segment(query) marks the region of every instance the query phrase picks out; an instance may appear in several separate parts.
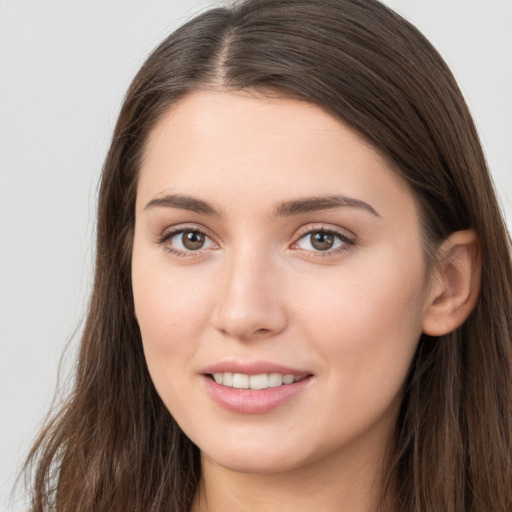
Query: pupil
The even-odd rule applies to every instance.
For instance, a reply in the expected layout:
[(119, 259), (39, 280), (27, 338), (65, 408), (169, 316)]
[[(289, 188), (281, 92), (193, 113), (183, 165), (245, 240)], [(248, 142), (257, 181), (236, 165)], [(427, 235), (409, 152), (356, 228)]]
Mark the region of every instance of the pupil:
[(204, 236), (202, 233), (195, 231), (185, 231), (182, 236), (182, 243), (187, 249), (194, 250), (200, 249), (204, 244)]
[(314, 248), (322, 251), (330, 249), (334, 243), (334, 235), (325, 232), (319, 231), (311, 235), (311, 243)]

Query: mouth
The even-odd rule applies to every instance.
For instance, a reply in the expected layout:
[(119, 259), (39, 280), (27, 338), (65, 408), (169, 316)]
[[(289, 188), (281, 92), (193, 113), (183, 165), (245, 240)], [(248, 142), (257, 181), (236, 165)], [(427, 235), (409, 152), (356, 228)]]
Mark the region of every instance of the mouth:
[(261, 369), (253, 373), (246, 373), (231, 371), (209, 371), (203, 374), (206, 390), (210, 398), (222, 408), (238, 414), (261, 414), (268, 413), (285, 405), (295, 403), (298, 398), (309, 389), (315, 375), (307, 373), (290, 373), (286, 370), (282, 373), (278, 372), (276, 367), (270, 373), (263, 373)]
[(278, 373), (277, 372), (271, 373), (250, 374), (226, 372), (217, 372), (206, 375), (218, 384), (227, 387), (237, 389), (264, 390), (270, 388), (276, 388), (296, 383), (311, 376), (307, 374), (298, 375)]
[(304, 368), (299, 368), (280, 364), (273, 361), (256, 360), (250, 361), (238, 361), (230, 360), (219, 362), (203, 369), (202, 374), (203, 382), (208, 395), (215, 403), (224, 409), (239, 414), (263, 414), (296, 403), (300, 398), (312, 385), (315, 379), (315, 375)]

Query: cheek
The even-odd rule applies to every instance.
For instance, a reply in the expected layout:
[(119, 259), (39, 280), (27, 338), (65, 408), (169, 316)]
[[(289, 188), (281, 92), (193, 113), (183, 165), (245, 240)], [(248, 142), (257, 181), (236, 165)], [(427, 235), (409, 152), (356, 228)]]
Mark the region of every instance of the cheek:
[(309, 340), (315, 340), (315, 347), (320, 363), (320, 377), (330, 392), (320, 396), (316, 407), (328, 411), (329, 423), (333, 429), (351, 436), (370, 428), (376, 421), (392, 422), (396, 416), (404, 383), (421, 333), (421, 298), (416, 281), (392, 271), (392, 265), (383, 272), (349, 272), (344, 276), (316, 288), (315, 293), (303, 294), (306, 298), (304, 318), (309, 317), (309, 321), (303, 327)]
[(135, 310), (141, 329), (148, 332), (157, 332), (167, 336), (184, 328), (191, 328), (198, 325), (198, 320), (204, 309), (204, 283), (201, 276), (196, 272), (192, 266), (175, 268), (171, 263), (161, 247), (148, 247), (142, 242), (138, 242), (136, 236), (132, 258), (132, 286), (134, 298)]
[(133, 289), (136, 314), (141, 333), (143, 348), (148, 369), (156, 389), (167, 409), (177, 418), (187, 417), (187, 405), (195, 400), (185, 377), (193, 373), (194, 363), (198, 348), (198, 342), (204, 323), (204, 308), (193, 288), (185, 286), (187, 282), (180, 282), (167, 272), (148, 272), (143, 268), (134, 267), (133, 278)]
[(295, 291), (294, 296), (301, 298), (301, 311), (297, 314), (304, 319), (302, 324), (308, 338), (317, 340), (318, 348), (333, 365), (338, 365), (336, 375), (351, 383), (344, 383), (351, 386), (358, 382), (370, 382), (380, 379), (393, 379), (400, 381), (404, 379), (421, 333), (423, 307), (422, 303), (424, 278), (421, 253), (409, 259), (398, 259), (395, 253), (382, 251), (374, 265), (362, 260), (341, 270), (337, 269), (331, 275), (317, 279), (314, 287)]
[(135, 248), (132, 266), (132, 281), (135, 310), (141, 333), (144, 350), (150, 372), (156, 385), (163, 379), (168, 380), (177, 369), (182, 370), (192, 361), (197, 348), (197, 343), (204, 328), (209, 314), (208, 302), (204, 292), (204, 281), (201, 285), (199, 277), (190, 269), (174, 272), (164, 259), (145, 254), (141, 249), (139, 254)]

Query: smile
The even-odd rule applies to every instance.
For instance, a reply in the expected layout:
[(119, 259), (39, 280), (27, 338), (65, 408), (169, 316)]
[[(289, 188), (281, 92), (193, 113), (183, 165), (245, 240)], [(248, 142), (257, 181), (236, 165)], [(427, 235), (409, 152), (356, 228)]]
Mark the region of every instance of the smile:
[(289, 374), (275, 373), (265, 373), (254, 375), (240, 373), (222, 372), (217, 372), (210, 375), (216, 383), (228, 387), (239, 389), (247, 389), (260, 390), (270, 388), (274, 388), (295, 383), (306, 377)]
[(295, 402), (311, 385), (314, 380), (314, 375), (302, 373), (298, 375), (277, 372), (252, 374), (233, 372), (215, 372), (203, 374), (203, 382), (210, 398), (218, 405), (224, 409), (239, 414), (259, 414), (268, 413), (287, 404)]

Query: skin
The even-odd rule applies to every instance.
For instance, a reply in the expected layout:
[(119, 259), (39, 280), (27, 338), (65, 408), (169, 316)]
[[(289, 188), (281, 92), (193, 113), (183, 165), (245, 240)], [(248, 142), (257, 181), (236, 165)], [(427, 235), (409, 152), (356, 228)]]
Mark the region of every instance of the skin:
[[(138, 183), (132, 269), (134, 300), (148, 366), (157, 390), (172, 415), (202, 453), (203, 477), (194, 510), (287, 511), (315, 510), (374, 511), (382, 476), (380, 470), (399, 406), (403, 384), (432, 302), (432, 290), (437, 288), (425, 266), (417, 208), (412, 194), (376, 151), (348, 127), (318, 107), (305, 102), (241, 92), (201, 90), (183, 97), (153, 128), (146, 147)], [(227, 361), (269, 361), (305, 371), (312, 376), (302, 392), (263, 415), (227, 411), (208, 396), (203, 373), (206, 366)], [(285, 201), (339, 195), (365, 202), (372, 209), (357, 204), (276, 216), (276, 206)], [(182, 247), (180, 234), (161, 242), (169, 230), (186, 228), (206, 233), (205, 246), (181, 254), (171, 253)], [(166, 204), (161, 198), (177, 194), (206, 201), (219, 215)], [(313, 248), (309, 232), (323, 229), (337, 233), (352, 243), (334, 236), (335, 248), (324, 252)]]

